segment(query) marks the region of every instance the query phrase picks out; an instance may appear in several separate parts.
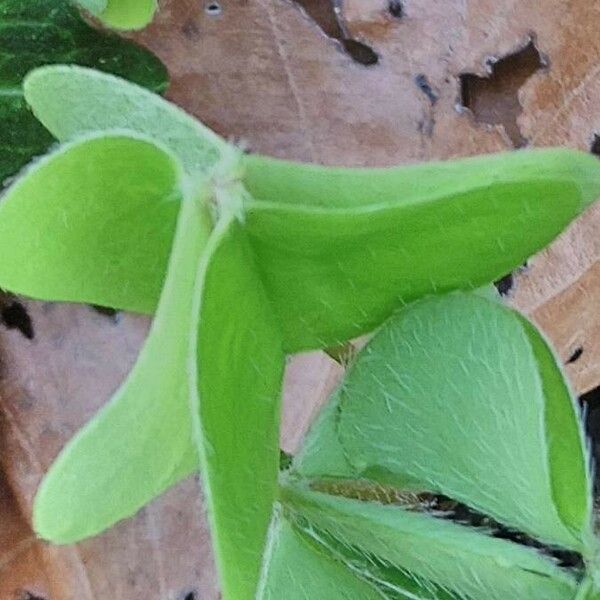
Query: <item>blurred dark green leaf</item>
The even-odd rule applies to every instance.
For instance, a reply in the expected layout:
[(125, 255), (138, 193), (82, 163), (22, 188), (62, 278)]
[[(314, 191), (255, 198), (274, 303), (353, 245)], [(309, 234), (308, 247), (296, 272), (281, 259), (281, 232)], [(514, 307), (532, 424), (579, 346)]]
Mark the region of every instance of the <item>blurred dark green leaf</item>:
[(123, 77), (157, 92), (163, 92), (168, 82), (167, 70), (157, 57), (130, 41), (125, 40), (116, 35), (94, 29), (83, 20), (78, 10), (66, 0), (0, 0), (0, 181), (14, 174), (35, 156), (45, 152), (54, 139), (35, 118), (28, 108), (23, 96), (21, 82), (29, 70), (42, 65), (59, 63), (74, 64), (91, 67)]

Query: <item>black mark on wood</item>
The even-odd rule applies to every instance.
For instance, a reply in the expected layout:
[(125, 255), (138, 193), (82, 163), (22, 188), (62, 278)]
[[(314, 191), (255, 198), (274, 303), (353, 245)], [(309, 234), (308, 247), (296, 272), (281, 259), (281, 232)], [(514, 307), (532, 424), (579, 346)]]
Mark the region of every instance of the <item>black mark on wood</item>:
[(219, 2), (213, 1), (206, 3), (205, 10), (206, 14), (210, 16), (217, 16), (221, 15), (222, 11), (222, 8)]
[(415, 76), (415, 82), (419, 88), (425, 95), (433, 106), (436, 103), (439, 97), (438, 93), (434, 90), (425, 74), (419, 74)]
[(402, 0), (390, 0), (388, 4), (388, 10), (391, 15), (396, 18), (402, 18), (404, 15), (404, 8)]
[(30, 340), (33, 340), (35, 336), (33, 324), (25, 306), (16, 300), (10, 299), (7, 301), (0, 299), (0, 320), (5, 327), (9, 329), (17, 329), (25, 337)]
[(121, 314), (120, 311), (113, 308), (96, 305), (91, 305), (91, 308), (98, 313), (112, 320), (115, 324), (119, 322)]
[(596, 134), (594, 134), (590, 149), (591, 153), (595, 155), (600, 157), (600, 135)]
[(567, 364), (571, 364), (575, 362), (581, 357), (583, 353), (583, 348), (581, 347), (577, 347), (571, 355), (567, 361)]
[(600, 473), (600, 386), (599, 386), (580, 396), (579, 401), (583, 410), (585, 429), (587, 435), (589, 439), (589, 445), (591, 453), (594, 477), (594, 492), (597, 497), (600, 493), (600, 483), (599, 479)]
[(495, 282), (494, 281), (494, 285), (498, 291), (501, 296), (506, 296), (512, 289), (514, 285), (514, 277), (512, 273), (509, 273)]

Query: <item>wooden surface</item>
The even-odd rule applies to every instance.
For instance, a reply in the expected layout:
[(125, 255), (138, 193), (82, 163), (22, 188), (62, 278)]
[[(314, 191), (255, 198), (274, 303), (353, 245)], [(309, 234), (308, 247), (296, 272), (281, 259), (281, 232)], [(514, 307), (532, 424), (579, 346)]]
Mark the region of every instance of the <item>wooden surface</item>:
[[(600, 0), (521, 2), (514, 0), (406, 0), (402, 19), (390, 14), (387, 0), (345, 0), (340, 23), (325, 0), (302, 0), (320, 26), (294, 3), (283, 0), (222, 0), (220, 15), (209, 15), (202, 0), (164, 0), (154, 25), (134, 37), (157, 53), (168, 65), (172, 79), (169, 97), (225, 136), (245, 141), (253, 151), (328, 164), (384, 165), (510, 149), (516, 142), (589, 148), (600, 125)], [(0, 462), (5, 476), (0, 482), (0, 599), (93, 600), (217, 600), (218, 594), (198, 485), (194, 478), (182, 483), (126, 522), (99, 537), (71, 547), (54, 548), (35, 540), (28, 525), (33, 495), (41, 477), (61, 447), (118, 386), (133, 363), (147, 331), (148, 319), (124, 314), (116, 321), (85, 307), (24, 301), (36, 335), (31, 341), (15, 329), (0, 328)], [(600, 385), (600, 245), (600, 206), (594, 207), (516, 277), (510, 301), (533, 317), (555, 344), (565, 362), (581, 347), (581, 357), (567, 367), (577, 391), (583, 392)], [(313, 415), (341, 375), (341, 368), (321, 352), (292, 358), (286, 384), (282, 446), (293, 452)], [(367, 67), (355, 61), (342, 44), (343, 37), (366, 45), (380, 57), (377, 64)], [(494, 60), (518, 53), (534, 39), (541, 62), (522, 64), (511, 59), (494, 69)], [(465, 100), (474, 112), (459, 108), (464, 81), (475, 83)], [(491, 74), (490, 84), (476, 79)]]

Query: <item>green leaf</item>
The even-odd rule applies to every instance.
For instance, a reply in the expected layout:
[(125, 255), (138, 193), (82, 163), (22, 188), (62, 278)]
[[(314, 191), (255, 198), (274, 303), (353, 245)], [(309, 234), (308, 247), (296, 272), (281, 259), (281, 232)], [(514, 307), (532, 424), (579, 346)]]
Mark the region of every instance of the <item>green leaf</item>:
[(100, 18), (104, 24), (115, 29), (128, 30), (142, 29), (151, 22), (157, 7), (157, 0), (77, 0), (78, 4), (91, 12)]
[(115, 35), (93, 29), (82, 20), (77, 11), (67, 0), (0, 0), (0, 154), (0, 181), (15, 173), (34, 156), (44, 153), (53, 140), (49, 133), (38, 123), (29, 110), (24, 99), (21, 84), (28, 71), (41, 65), (56, 63), (76, 63), (120, 75), (156, 91), (164, 90), (167, 83), (166, 69), (156, 57), (144, 49)]
[[(243, 182), (260, 200), (248, 203), (247, 224), (267, 289), (283, 323), (287, 350), (292, 352), (308, 348), (335, 346), (376, 327), (399, 305), (423, 295), (458, 288), (478, 287), (515, 267), (549, 241), (600, 192), (599, 164), (595, 158), (569, 151), (545, 150), (510, 154), (427, 166), (372, 170), (331, 169), (246, 157)], [(169, 145), (191, 173), (211, 166), (227, 146), (220, 138), (168, 103), (124, 82), (88, 70), (64, 67), (51, 67), (38, 70), (25, 81), (26, 94), (40, 120), (60, 139), (68, 139), (85, 131), (118, 125), (147, 133)], [(256, 175), (260, 165), (265, 171), (263, 180)], [(311, 183), (314, 179), (322, 188), (321, 193)], [(330, 207), (317, 206), (326, 199)], [(97, 110), (99, 103), (108, 110)]]
[[(182, 173), (177, 161), (151, 141), (137, 134), (114, 132), (89, 136), (63, 146), (31, 166), (5, 194), (0, 203), (0, 287), (36, 298), (90, 303), (152, 313), (162, 288), (180, 205)], [(145, 240), (155, 241), (153, 248), (146, 247)]]
[[(458, 597), (473, 600), (570, 600), (576, 591), (576, 582), (572, 576), (532, 549), (499, 539), (454, 523), (424, 514), (405, 511), (397, 507), (336, 497), (295, 487), (288, 487), (283, 489), (283, 501), (305, 520), (304, 530), (319, 540), (319, 532), (323, 531), (339, 542), (342, 547), (357, 548), (368, 556), (374, 556), (412, 576), (427, 589), (427, 581)], [(368, 571), (368, 560), (364, 562)]]
[(600, 193), (600, 162), (593, 156), (564, 149), (517, 152), (447, 163), (387, 169), (334, 169), (247, 157), (244, 183), (257, 202), (248, 205), (247, 227), (267, 289), (282, 322), (288, 352), (333, 346), (376, 328), (400, 305), (428, 294), (477, 287), (490, 282), (521, 264), (526, 258), (547, 244)]
[[(435, 200), (446, 197), (457, 197), (482, 188), (490, 189), (492, 184), (505, 188), (511, 185), (526, 185), (528, 181), (569, 179), (581, 188), (581, 197), (598, 194), (598, 159), (586, 153), (556, 148), (538, 150), (521, 150), (512, 152), (478, 156), (452, 161), (434, 161), (398, 167), (368, 168), (334, 167), (284, 160), (256, 154), (244, 156), (246, 186), (255, 198), (267, 202), (296, 206), (346, 209), (400, 203), (407, 205)], [(536, 199), (535, 195), (529, 192), (529, 197)]]
[[(34, 507), (34, 527), (40, 537), (61, 543), (71, 543), (98, 533), (120, 520), (131, 515), (153, 498), (198, 467), (198, 456), (193, 447), (188, 398), (190, 394), (187, 382), (187, 364), (192, 326), (192, 299), (200, 257), (209, 235), (211, 220), (204, 204), (208, 191), (205, 186), (183, 201), (167, 277), (158, 310), (145, 345), (133, 370), (109, 403), (70, 442), (50, 469), (39, 490)], [(96, 218), (92, 211), (89, 217), (96, 227), (111, 230), (114, 224)], [(133, 227), (131, 240), (137, 239)]]
[[(343, 383), (335, 413), (337, 435), (347, 461), (352, 465), (355, 475), (388, 484), (440, 492), (506, 524), (548, 542), (587, 553), (591, 543), (590, 487), (581, 427), (574, 402), (556, 364), (535, 329), (514, 312), (500, 304), (473, 294), (456, 293), (443, 297), (435, 297), (412, 304), (388, 321), (362, 352)], [(331, 425), (321, 430), (331, 439)], [(312, 470), (305, 459), (304, 470)]]
[(360, 579), (367, 582), (380, 592), (382, 598), (389, 600), (457, 600), (458, 596), (428, 580), (415, 576), (383, 559), (377, 557), (371, 553), (365, 552), (338, 539), (324, 530), (316, 528), (312, 523), (288, 511), (287, 517), (296, 524), (296, 530), (307, 539), (319, 547), (319, 549), (341, 562)]
[(295, 473), (307, 478), (315, 478), (350, 479), (356, 476), (356, 471), (347, 459), (338, 434), (338, 422), (340, 414), (340, 390), (338, 389), (321, 410), (315, 421), (311, 426), (300, 450), (291, 463)]
[(192, 174), (205, 171), (219, 160), (222, 151), (229, 146), (222, 138), (177, 107), (157, 95), (127, 81), (89, 69), (62, 65), (39, 68), (29, 74), (24, 83), (25, 96), (37, 118), (61, 141), (66, 141), (90, 131), (118, 128), (125, 128), (148, 135), (168, 146), (179, 158), (185, 169)]
[[(199, 314), (197, 351), (191, 351), (192, 390), (198, 390), (198, 404), (192, 403), (192, 418), (201, 458), (201, 469), (217, 564), (220, 571), (223, 595), (226, 600), (252, 600), (255, 596), (263, 553), (277, 489), (279, 461), (279, 435), (280, 399), (284, 362), (281, 336), (270, 304), (257, 274), (252, 254), (241, 224), (232, 216), (222, 216), (214, 232), (206, 257), (204, 281), (198, 292)], [(224, 192), (224, 198), (217, 199), (229, 203), (231, 194)]]
[[(588, 527), (592, 509), (592, 484), (590, 476), (591, 466), (581, 459), (581, 453), (573, 450), (581, 446), (582, 433), (579, 416), (571, 390), (559, 367), (561, 363), (559, 357), (555, 355), (550, 346), (532, 323), (519, 316), (521, 325), (531, 347), (538, 369), (545, 402), (544, 418), (545, 422), (545, 433), (548, 445), (548, 455), (553, 499), (565, 524), (574, 531), (584, 530)], [(595, 545), (590, 531), (589, 539), (585, 540), (589, 550)]]
[(382, 600), (382, 596), (376, 589), (357, 577), (341, 563), (337, 561), (292, 527), (286, 520), (278, 518), (271, 532), (271, 536), (261, 588), (257, 596), (257, 600), (305, 600), (309, 599), (348, 600)]

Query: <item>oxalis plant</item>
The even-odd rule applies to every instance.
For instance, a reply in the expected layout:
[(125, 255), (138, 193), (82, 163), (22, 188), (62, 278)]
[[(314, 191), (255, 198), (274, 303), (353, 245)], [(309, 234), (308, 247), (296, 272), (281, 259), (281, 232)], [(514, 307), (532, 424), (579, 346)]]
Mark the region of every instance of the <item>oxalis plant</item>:
[[(451, 162), (383, 169), (326, 168), (244, 153), (160, 97), (116, 77), (79, 67), (53, 66), (34, 70), (24, 81), (24, 96), (38, 119), (62, 144), (24, 170), (0, 201), (0, 287), (35, 298), (90, 303), (155, 315), (149, 336), (131, 373), (112, 399), (64, 449), (41, 484), (34, 505), (34, 526), (39, 536), (57, 543), (72, 543), (103, 531), (194, 471), (200, 471), (224, 599), (587, 600), (600, 597), (599, 545), (593, 531), (590, 468), (576, 404), (553, 351), (534, 325), (482, 288), (547, 244), (600, 193), (600, 163), (592, 156), (565, 150), (524, 151)], [(282, 377), (287, 354), (339, 345), (371, 331), (375, 335), (357, 356), (288, 468), (279, 471), (279, 426)], [(441, 495), (466, 506), (515, 534), (501, 540), (492, 526), (479, 528), (455, 521), (426, 502), (427, 494)], [(554, 558), (567, 551), (578, 558), (565, 567)], [(525, 535), (533, 541), (529, 546), (516, 542)]]

